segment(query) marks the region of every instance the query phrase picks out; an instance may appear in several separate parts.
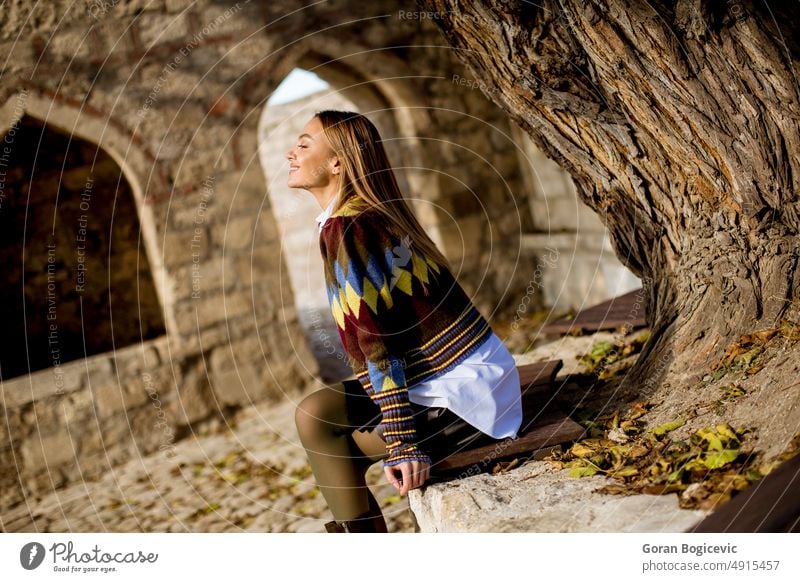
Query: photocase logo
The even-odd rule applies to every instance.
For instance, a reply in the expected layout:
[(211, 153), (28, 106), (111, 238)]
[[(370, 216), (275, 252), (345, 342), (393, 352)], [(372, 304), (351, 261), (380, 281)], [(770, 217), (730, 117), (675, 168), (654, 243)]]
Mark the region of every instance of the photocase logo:
[(38, 567), (43, 562), (45, 555), (45, 549), (43, 545), (37, 542), (30, 542), (23, 546), (20, 552), (20, 562), (23, 568), (27, 570), (32, 570)]

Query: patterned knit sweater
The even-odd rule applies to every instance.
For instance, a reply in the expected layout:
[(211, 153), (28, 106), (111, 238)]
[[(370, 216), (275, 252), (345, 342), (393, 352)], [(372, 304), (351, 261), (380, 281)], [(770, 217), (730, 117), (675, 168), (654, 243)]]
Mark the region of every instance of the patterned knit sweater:
[(383, 417), (376, 430), (386, 443), (388, 455), (383, 466), (391, 466), (410, 460), (431, 462), (430, 457), (419, 448), (413, 413), (409, 404), (408, 387), (451, 369), (473, 352), (491, 336), (491, 328), (445, 265), (438, 264), (415, 248), (409, 236), (399, 237), (389, 233), (384, 219), (375, 209), (360, 209), (350, 200), (326, 221), (320, 234), (320, 249), (323, 257), (328, 298), (344, 349), (355, 374), (369, 396), (380, 408)]

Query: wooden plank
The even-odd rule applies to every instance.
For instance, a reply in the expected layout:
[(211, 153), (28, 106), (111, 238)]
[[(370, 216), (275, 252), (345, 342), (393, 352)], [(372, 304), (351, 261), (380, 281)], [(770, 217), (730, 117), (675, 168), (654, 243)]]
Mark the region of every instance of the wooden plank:
[(552, 393), (552, 385), (558, 373), (563, 366), (562, 360), (551, 360), (551, 361), (528, 364), (517, 366), (520, 379), (521, 390), (523, 407), (523, 411), (530, 407), (533, 400), (537, 403), (546, 400), (548, 395)]
[(560, 359), (550, 361), (524, 364), (517, 367), (520, 379), (523, 413), (523, 421), (516, 439), (505, 439), (485, 445), (460, 451), (434, 464), (431, 468), (431, 479), (441, 478), (459, 471), (473, 474), (482, 470), (482, 466), (513, 456), (533, 454), (537, 451), (580, 438), (584, 433), (584, 429), (561, 412), (548, 406), (548, 399), (553, 390), (553, 383), (563, 363)]
[(431, 477), (442, 477), (460, 471), (466, 475), (475, 474), (498, 460), (523, 454), (531, 454), (540, 449), (580, 439), (584, 435), (585, 429), (559, 411), (550, 411), (532, 420), (516, 439), (504, 439), (499, 442), (459, 452), (437, 462), (430, 468)]
[(640, 288), (579, 311), (573, 319), (561, 318), (544, 325), (540, 330), (543, 335), (560, 335), (574, 333), (579, 331), (588, 332), (611, 329), (628, 326), (632, 329), (640, 328), (646, 326), (643, 289)]
[(460, 451), (438, 462), (431, 469), (431, 478), (441, 477), (459, 470), (463, 471), (469, 469), (469, 474), (479, 471), (481, 466), (512, 456), (523, 454), (532, 454), (539, 450), (580, 438), (584, 433), (584, 429), (561, 412), (548, 407), (548, 397), (552, 393), (554, 380), (564, 363), (560, 360), (524, 364), (517, 367), (520, 379), (523, 413), (523, 421), (516, 439), (506, 439), (486, 445)]
[(528, 387), (532, 385), (550, 385), (555, 379), (558, 372), (563, 366), (563, 362), (560, 360), (552, 360), (545, 362), (541, 362), (518, 365), (517, 368), (520, 379), (520, 384), (523, 391)]

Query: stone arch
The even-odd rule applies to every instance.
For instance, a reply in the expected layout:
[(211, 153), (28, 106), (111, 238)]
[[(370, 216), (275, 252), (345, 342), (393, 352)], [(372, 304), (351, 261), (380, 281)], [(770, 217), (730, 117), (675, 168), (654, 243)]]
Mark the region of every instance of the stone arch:
[(7, 278), (0, 290), (0, 317), (7, 329), (0, 342), (0, 362), (4, 379), (14, 378), (165, 336), (165, 326), (147, 258), (140, 250), (139, 223), (131, 188), (114, 159), (90, 141), (73, 137), (26, 114), (8, 130), (3, 139), (2, 203), (0, 221)]
[(25, 115), (32, 117), (47, 125), (97, 145), (115, 161), (131, 188), (138, 215), (145, 251), (149, 262), (162, 312), (168, 330), (175, 329), (175, 319), (171, 294), (172, 286), (170, 276), (163, 262), (152, 209), (145, 201), (145, 190), (140, 177), (153, 175), (153, 190), (167, 189), (161, 174), (152, 172), (156, 159), (128, 131), (123, 129), (111, 120), (83, 107), (76, 107), (56, 97), (52, 97), (30, 89), (26, 89), (11, 96), (0, 109), (0, 133), (4, 134)]

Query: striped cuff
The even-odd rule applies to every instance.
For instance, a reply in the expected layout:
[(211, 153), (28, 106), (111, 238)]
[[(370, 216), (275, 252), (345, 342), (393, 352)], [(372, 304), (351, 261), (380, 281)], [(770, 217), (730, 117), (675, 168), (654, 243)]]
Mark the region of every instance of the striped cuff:
[(429, 456), (423, 452), (413, 443), (402, 443), (396, 446), (387, 445), (387, 450), (389, 454), (388, 458), (383, 462), (383, 466), (393, 466), (404, 462), (413, 461), (425, 462), (431, 464), (432, 462)]

